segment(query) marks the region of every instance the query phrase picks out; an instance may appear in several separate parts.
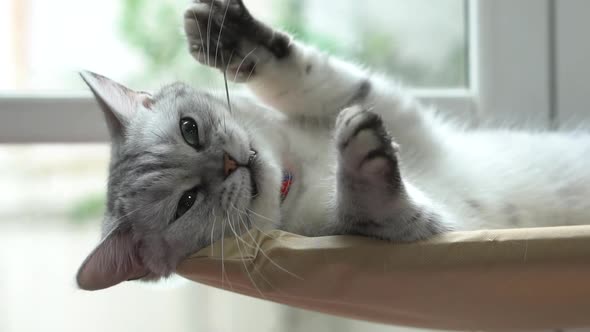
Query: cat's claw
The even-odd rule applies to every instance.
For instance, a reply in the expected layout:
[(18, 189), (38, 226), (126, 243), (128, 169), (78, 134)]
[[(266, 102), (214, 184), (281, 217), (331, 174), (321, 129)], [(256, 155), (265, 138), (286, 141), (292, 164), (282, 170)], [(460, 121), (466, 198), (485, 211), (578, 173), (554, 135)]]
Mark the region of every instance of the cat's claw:
[(286, 35), (275, 31), (254, 18), (249, 12), (241, 0), (216, 1), (212, 0), (200, 0), (191, 4), (185, 12), (184, 17), (184, 27), (190, 52), (195, 59), (205, 65), (227, 71), (228, 79), (240, 82), (248, 79), (256, 74), (256, 67), (274, 58), (279, 58), (285, 55), (288, 51), (290, 40)]
[(387, 131), (380, 116), (359, 106), (353, 106), (342, 111), (339, 115), (336, 122), (336, 143), (339, 150), (340, 164), (343, 172), (348, 176), (373, 183), (400, 183), (397, 155), (398, 148)]

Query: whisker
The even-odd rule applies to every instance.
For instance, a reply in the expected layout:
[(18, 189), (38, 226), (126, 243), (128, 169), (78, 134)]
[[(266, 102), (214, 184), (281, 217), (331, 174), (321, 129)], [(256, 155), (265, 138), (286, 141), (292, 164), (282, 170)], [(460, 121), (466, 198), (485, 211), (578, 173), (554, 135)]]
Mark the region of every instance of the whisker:
[[(224, 247), (225, 227), (225, 219), (223, 223), (222, 221), (222, 227), (221, 246), (221, 252), (222, 268), (222, 272), (221, 270), (222, 276), (222, 289), (225, 289), (224, 283), (224, 279), (227, 274), (225, 270), (224, 261)], [(230, 289), (234, 290), (230, 280), (228, 275), (228, 284), (230, 285)]]
[(221, 256), (222, 266), (221, 271), (222, 285), (222, 289), (225, 289), (224, 284), (225, 269), (224, 264), (224, 234), (225, 222), (222, 222), (222, 226), (221, 245)]
[(236, 242), (237, 247), (241, 257), (241, 261), (246, 272), (252, 284), (261, 296), (262, 298), (266, 299), (266, 298), (255, 282), (246, 264), (243, 253), (240, 246), (238, 239), (243, 241), (246, 242), (244, 240), (239, 237), (232, 225), (231, 218), (228, 221), (231, 229), (234, 234), (234, 238)]
[(213, 8), (214, 4), (212, 2), (210, 9), (208, 17), (207, 34), (207, 66), (211, 67), (210, 66), (210, 44), (211, 28), (212, 18)]
[[(280, 241), (280, 239), (275, 237), (270, 234), (266, 232), (255, 224), (256, 223), (252, 223), (252, 227), (254, 228), (265, 236), (269, 238), (271, 238), (275, 240)], [(253, 214), (261, 218), (271, 222), (275, 225), (277, 224), (275, 221), (267, 217), (257, 213), (250, 209), (246, 209), (248, 212)]]
[[(227, 63), (223, 72), (223, 74), (225, 89), (228, 106), (229, 113), (231, 114), (233, 113), (229, 95), (229, 91), (227, 79), (227, 71), (232, 58), (234, 53), (234, 51), (232, 51), (230, 55), (230, 58)], [(224, 61), (223, 56), (223, 54), (221, 54), (222, 58), (222, 61)]]
[[(215, 225), (217, 221), (217, 217), (215, 213), (215, 208), (214, 206), (212, 210), (213, 218), (214, 218), (213, 221), (211, 229), (210, 240), (210, 245), (213, 245), (214, 241), (213, 241)], [(213, 252), (212, 253), (213, 255)]]
[(243, 239), (242, 240), (241, 236), (236, 233), (235, 228), (234, 228), (231, 226), (232, 224), (230, 220), (229, 223), (230, 227), (236, 238), (240, 240), (244, 246), (246, 246), (251, 249), (256, 249), (257, 247), (247, 242)]
[[(275, 225), (277, 224), (277, 221), (269, 218), (260, 214), (259, 214), (254, 211), (250, 209), (246, 208), (247, 212), (251, 213), (265, 220), (269, 221)], [(264, 234), (264, 233), (262, 234), (267, 235), (269, 234)]]
[(228, 116), (224, 113), (222, 113), (223, 121), (224, 131), (227, 131), (226, 120), (226, 116)]
[[(224, 23), (228, 10), (231, 0), (227, 0), (227, 4), (225, 10), (222, 20), (218, 38), (217, 39), (217, 43), (215, 52), (214, 67), (215, 68), (217, 68), (217, 58), (220, 41), (221, 39), (224, 26)], [(223, 58), (222, 61), (223, 63)]]
[(201, 43), (200, 47), (202, 51), (203, 48), (203, 44), (202, 46), (203, 41), (203, 37), (202, 32), (200, 28), (200, 26), (198, 22), (197, 16), (194, 11), (193, 14), (193, 16), (195, 20), (196, 25), (198, 29)]
[[(269, 285), (273, 290), (278, 292), (280, 294), (285, 294), (281, 290), (276, 288), (263, 274), (261, 271), (259, 271), (257, 267), (253, 263), (253, 270), (259, 275), (261, 279)], [(240, 227), (244, 225), (245, 232), (248, 232), (254, 243), (257, 245), (258, 251), (263, 252), (262, 248), (261, 248), (251, 235), (249, 230), (245, 222), (242, 217), (242, 213), (238, 209), (234, 207), (238, 212), (238, 216), (240, 223)]]
[(237, 68), (236, 73), (234, 79), (234, 83), (237, 79), (237, 77), (240, 71), (241, 66), (242, 66), (245, 61), (252, 53), (256, 51), (257, 47), (253, 47), (255, 48), (253, 49), (243, 57)]
[(245, 82), (246, 83), (248, 83), (255, 69), (259, 62), (258, 60), (257, 62), (255, 62), (251, 69), (247, 78)]
[[(289, 271), (281, 266), (268, 256), (262, 249), (252, 235), (248, 229), (247, 234), (251, 237), (252, 241), (256, 244), (258, 249), (269, 261), (269, 262), (282, 271), (298, 279), (303, 280), (305, 280), (303, 278)], [(245, 213), (234, 207), (233, 208), (240, 213)], [(261, 231), (263, 230), (258, 229), (258, 230), (264, 234), (265, 233)]]

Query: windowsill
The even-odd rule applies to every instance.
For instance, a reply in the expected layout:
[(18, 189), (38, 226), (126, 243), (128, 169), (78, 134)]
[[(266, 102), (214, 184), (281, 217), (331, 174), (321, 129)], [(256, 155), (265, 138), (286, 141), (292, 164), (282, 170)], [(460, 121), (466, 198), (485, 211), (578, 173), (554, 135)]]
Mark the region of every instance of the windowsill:
[[(28, 92), (9, 94), (0, 92), (0, 143), (72, 143), (105, 142), (109, 139), (102, 115), (90, 93), (86, 91), (66, 92)], [(475, 100), (473, 92), (466, 89), (418, 89), (409, 91), (427, 104), (436, 105), (440, 110), (451, 111), (454, 116), (464, 117), (473, 115), (475, 110)]]

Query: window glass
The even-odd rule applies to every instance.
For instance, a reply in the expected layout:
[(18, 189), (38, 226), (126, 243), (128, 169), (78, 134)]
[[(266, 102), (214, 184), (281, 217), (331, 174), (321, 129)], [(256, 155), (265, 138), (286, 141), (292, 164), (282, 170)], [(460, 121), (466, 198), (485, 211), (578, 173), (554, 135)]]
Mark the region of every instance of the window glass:
[[(85, 89), (76, 73), (82, 69), (93, 70), (141, 89), (153, 89), (170, 80), (185, 80), (199, 85), (220, 86), (221, 77), (215, 71), (196, 64), (188, 54), (183, 35), (181, 17), (186, 0), (107, 0), (101, 1), (51, 0), (4, 0), (0, 5), (0, 92), (66, 92)], [(370, 0), (364, 1), (342, 0), (246, 0), (247, 4), (253, 13), (264, 20), (292, 32), (300, 38), (328, 51), (378, 70), (395, 75), (410, 86), (431, 88), (442, 87), (462, 87), (466, 85), (466, 0)]]

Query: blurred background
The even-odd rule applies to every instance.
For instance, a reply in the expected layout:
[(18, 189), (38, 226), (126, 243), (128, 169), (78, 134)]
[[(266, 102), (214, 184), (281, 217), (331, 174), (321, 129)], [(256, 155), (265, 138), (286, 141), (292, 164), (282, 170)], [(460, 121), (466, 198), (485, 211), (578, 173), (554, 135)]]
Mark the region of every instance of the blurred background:
[[(99, 4), (89, 1), (55, 0), (3, 0), (0, 15), (3, 26), (0, 33), (2, 37), (0, 64), (3, 74), (0, 80), (0, 89), (6, 91), (47, 92), (81, 90), (85, 88), (74, 72), (83, 68), (92, 70), (144, 89), (153, 89), (170, 80), (183, 80), (198, 84), (219, 84), (218, 72), (199, 66), (188, 56), (182, 25), (182, 11), (189, 1), (175, 0), (140, 0), (104, 1)], [(360, 3), (355, 1), (267, 0), (249, 0), (247, 4), (250, 10), (263, 20), (292, 32), (300, 39), (346, 58), (360, 62), (396, 75), (408, 83), (419, 87), (457, 87), (466, 85), (465, 0), (442, 0), (435, 2), (427, 0), (409, 1), (397, 0), (393, 1), (371, 0)]]
[[(79, 112), (99, 115), (76, 72), (82, 69), (96, 71), (138, 89), (151, 90), (173, 80), (183, 80), (202, 87), (223, 88), (219, 73), (196, 64), (186, 51), (181, 19), (186, 0), (0, 0), (0, 187), (0, 331), (258, 331), (419, 331), (349, 320), (297, 310), (175, 279), (154, 286), (128, 283), (95, 294), (76, 290), (73, 277), (79, 264), (99, 240), (99, 227), (105, 204), (105, 188), (109, 151), (106, 136), (88, 138), (84, 134), (103, 124), (63, 112), (73, 100), (89, 106)], [(295, 34), (298, 38), (342, 57), (393, 75), (434, 103), (505, 121), (510, 118), (542, 128), (556, 126), (561, 114), (587, 116), (579, 107), (589, 91), (583, 83), (589, 68), (572, 64), (589, 54), (588, 42), (569, 43), (570, 24), (588, 24), (581, 13), (589, 13), (588, 1), (513, 1), (423, 0), (245, 0), (251, 11), (263, 20)], [(61, 133), (58, 139), (43, 134), (45, 130)]]
[[(158, 287), (129, 283), (98, 293), (86, 293), (76, 290), (73, 277), (78, 266), (98, 240), (100, 223), (105, 204), (105, 187), (109, 151), (106, 142), (89, 144), (0, 144), (0, 261), (0, 331), (258, 331), (301, 331), (392, 330), (396, 329), (309, 313), (178, 280), (169, 281)], [(222, 88), (221, 78), (218, 72), (196, 64), (188, 54), (182, 30), (182, 11), (188, 2), (183, 0), (108, 0), (100, 1), (60, 0), (0, 0), (0, 93), (6, 96), (63, 97), (84, 95), (86, 88), (76, 73), (81, 69), (93, 70), (142, 90), (156, 89), (163, 84), (176, 80), (184, 80), (199, 86)], [(264, 20), (292, 32), (299, 38), (342, 56), (400, 76), (409, 84), (422, 87), (464, 87), (466, 83), (466, 65), (465, 2), (461, 0), (379, 1), (246, 0), (250, 10)]]

